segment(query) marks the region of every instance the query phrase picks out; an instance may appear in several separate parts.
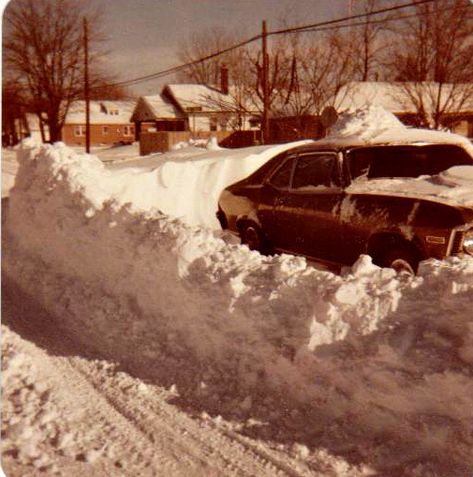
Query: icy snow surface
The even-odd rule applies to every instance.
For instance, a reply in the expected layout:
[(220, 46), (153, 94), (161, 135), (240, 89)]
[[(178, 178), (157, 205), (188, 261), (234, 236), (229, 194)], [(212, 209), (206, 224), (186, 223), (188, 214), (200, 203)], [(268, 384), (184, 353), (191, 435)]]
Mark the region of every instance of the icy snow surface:
[(473, 317), (470, 309), (473, 297), (473, 259), (452, 259), (422, 264), (418, 278), (398, 278), (391, 269), (379, 269), (365, 255), (342, 276), (313, 269), (304, 259), (286, 255), (265, 257), (242, 246), (228, 243), (213, 231), (217, 193), (226, 185), (252, 172), (284, 146), (231, 151), (204, 151), (193, 148), (178, 149), (145, 168), (107, 170), (94, 156), (78, 155), (63, 145), (37, 147), (27, 143), (19, 155), (20, 168), (10, 198), (6, 225), (3, 264), (6, 275), (57, 318), (58, 326), (76, 341), (106, 358), (138, 370), (163, 383), (176, 384), (180, 394), (201, 404), (207, 412), (236, 419), (253, 418), (270, 423), (259, 432), (277, 441), (304, 442), (301, 456), (322, 448), (370, 466), (382, 475), (453, 475), (473, 469), (473, 379)]

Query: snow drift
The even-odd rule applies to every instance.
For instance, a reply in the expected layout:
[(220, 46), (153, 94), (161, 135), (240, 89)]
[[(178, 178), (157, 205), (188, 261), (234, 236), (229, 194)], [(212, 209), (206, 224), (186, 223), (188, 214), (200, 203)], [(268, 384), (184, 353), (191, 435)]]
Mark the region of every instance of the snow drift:
[[(265, 257), (242, 246), (228, 243), (208, 227), (217, 189), (245, 174), (279, 151), (281, 147), (205, 153), (199, 156), (175, 158), (159, 167), (160, 193), (167, 187), (174, 193), (161, 198), (156, 191), (156, 173), (138, 168), (106, 170), (94, 156), (77, 155), (62, 145), (37, 147), (27, 143), (19, 154), (20, 167), (7, 212), (3, 265), (6, 275), (56, 317), (59, 326), (87, 347), (153, 379), (177, 386), (181, 393), (197, 397), (209, 411), (242, 417), (261, 414), (301, 433), (307, 441), (369, 462), (381, 472), (427, 475), (431, 472), (466, 471), (472, 468), (473, 364), (473, 258), (424, 263), (417, 278), (399, 279), (392, 270), (378, 268), (365, 256), (342, 276), (314, 269), (304, 259), (286, 255)], [(200, 201), (180, 215), (178, 190), (186, 200)], [(189, 197), (185, 190), (199, 190), (187, 181), (199, 181), (204, 189), (201, 197)], [(164, 214), (166, 206), (174, 207), (174, 217)], [(225, 157), (218, 166), (218, 153)], [(215, 154), (210, 160), (204, 154)]]

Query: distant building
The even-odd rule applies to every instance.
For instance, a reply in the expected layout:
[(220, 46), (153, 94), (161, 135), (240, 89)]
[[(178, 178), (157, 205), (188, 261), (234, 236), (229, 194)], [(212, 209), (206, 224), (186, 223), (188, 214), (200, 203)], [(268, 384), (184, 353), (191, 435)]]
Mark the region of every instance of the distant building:
[(164, 86), (160, 94), (142, 97), (138, 100), (131, 119), (135, 124), (137, 131), (164, 131), (168, 132), (181, 131), (189, 131), (193, 133), (242, 130), (248, 130), (259, 126), (258, 112), (248, 112), (248, 108), (238, 103), (235, 92), (229, 92), (228, 88), (223, 90), (200, 84), (169, 84)]
[(187, 117), (177, 106), (161, 94), (155, 94), (157, 95), (139, 97), (130, 120), (135, 124), (137, 133), (144, 132), (167, 131), (183, 131), (187, 130)]
[[(103, 145), (119, 143), (132, 143), (135, 139), (135, 125), (130, 119), (134, 109), (136, 102), (132, 101), (115, 101), (103, 100), (103, 101), (90, 101), (90, 139), (91, 145)], [(76, 101), (71, 104), (66, 117), (62, 132), (62, 140), (68, 145), (85, 145), (86, 126), (85, 109), (85, 101)]]

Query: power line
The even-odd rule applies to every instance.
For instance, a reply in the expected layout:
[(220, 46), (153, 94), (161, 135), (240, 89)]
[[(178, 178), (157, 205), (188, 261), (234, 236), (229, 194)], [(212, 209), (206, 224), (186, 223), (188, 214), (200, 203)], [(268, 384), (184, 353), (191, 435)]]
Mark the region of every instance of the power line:
[[(368, 24), (379, 23), (407, 18), (407, 16), (403, 17), (362, 22), (355, 24), (338, 25), (338, 24), (361, 18), (365, 18), (380, 14), (407, 8), (415, 7), (420, 5), (434, 2), (435, 0), (418, 0), (418, 1), (355, 15), (348, 16), (337, 19), (296, 27), (273, 31), (267, 33), (268, 36), (292, 33), (297, 33), (323, 31), (340, 28), (363, 26)], [(261, 33), (246, 40), (198, 59), (177, 66), (139, 77), (110, 84), (109, 86), (129, 86), (144, 82), (161, 78), (199, 64), (229, 52), (247, 45), (262, 38)]]
[(300, 31), (304, 31), (309, 29), (332, 25), (361, 18), (365, 18), (371, 16), (377, 15), (383, 13), (387, 13), (398, 10), (411, 7), (415, 7), (420, 5), (434, 2), (435, 0), (418, 0), (418, 1), (410, 3), (382, 9), (349, 16), (337, 19), (320, 22), (310, 25), (306, 25), (298, 27), (295, 27), (269, 32), (268, 35), (276, 35), (288, 33), (294, 33)]
[(202, 63), (211, 59), (247, 45), (261, 38), (261, 34), (260, 34), (234, 45), (193, 61), (151, 74), (129, 80), (120, 81), (109, 86), (119, 86), (135, 84), (146, 81), (159, 78), (171, 74), (176, 73), (181, 70)]
[[(318, 32), (327, 31), (346, 28), (358, 27), (392, 22), (409, 19), (417, 17), (417, 13), (411, 13), (413, 14), (408, 14), (389, 18), (377, 19), (362, 22), (352, 23), (348, 23), (341, 25), (334, 25), (323, 27), (309, 28), (286, 33), (297, 33)], [(437, 14), (451, 10), (451, 7), (436, 10)], [(467, 4), (464, 8), (470, 8)]]

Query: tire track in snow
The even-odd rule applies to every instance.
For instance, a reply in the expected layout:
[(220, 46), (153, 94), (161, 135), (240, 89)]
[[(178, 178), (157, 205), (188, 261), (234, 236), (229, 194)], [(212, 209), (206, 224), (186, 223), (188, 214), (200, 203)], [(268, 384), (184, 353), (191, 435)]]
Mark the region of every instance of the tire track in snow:
[[(64, 408), (74, 410), (80, 409), (84, 417), (79, 419), (78, 442), (74, 443), (75, 454), (81, 454), (85, 445), (111, 446), (127, 470), (137, 476), (155, 475), (157, 470), (167, 477), (196, 476), (215, 477), (228, 476), (285, 477), (305, 477), (314, 474), (295, 472), (291, 456), (287, 456), (289, 463), (285, 464), (271, 456), (268, 451), (262, 451), (257, 444), (249, 445), (247, 440), (206, 420), (202, 421), (193, 418), (166, 401), (170, 397), (170, 393), (156, 385), (147, 385), (140, 380), (116, 369), (109, 363), (87, 357), (87, 350), (65, 336), (54, 325), (54, 319), (27, 298), (7, 279), (2, 283), (5, 288), (3, 308), (5, 324), (15, 330), (21, 350), (35, 362), (41, 375), (47, 380), (51, 389), (50, 397)], [(113, 469), (113, 461), (103, 454), (102, 460), (107, 461), (104, 465)], [(116, 467), (111, 475), (124, 475)], [(78, 417), (72, 412), (70, 426)]]
[[(285, 463), (265, 449), (234, 431), (218, 426), (214, 423), (210, 425), (204, 425), (175, 409), (173, 405), (166, 402), (163, 392), (160, 398), (153, 394), (154, 399), (150, 398), (152, 390), (139, 384), (133, 393), (117, 393), (115, 389), (110, 387), (108, 382), (97, 382), (89, 371), (83, 368), (83, 362), (75, 361), (71, 363), (92, 385), (101, 396), (106, 398), (108, 402), (134, 426), (142, 432), (152, 444), (171, 442), (179, 448), (178, 455), (182, 458), (196, 457), (199, 461), (205, 462), (213, 468), (213, 463), (218, 470), (215, 475), (222, 476), (227, 475), (268, 476), (307, 477), (314, 474), (308, 470), (299, 472), (295, 470), (296, 464), (287, 456), (289, 463)], [(139, 392), (140, 385), (144, 395)]]

